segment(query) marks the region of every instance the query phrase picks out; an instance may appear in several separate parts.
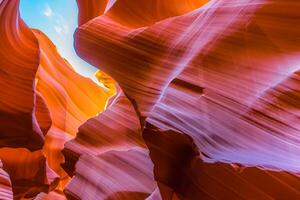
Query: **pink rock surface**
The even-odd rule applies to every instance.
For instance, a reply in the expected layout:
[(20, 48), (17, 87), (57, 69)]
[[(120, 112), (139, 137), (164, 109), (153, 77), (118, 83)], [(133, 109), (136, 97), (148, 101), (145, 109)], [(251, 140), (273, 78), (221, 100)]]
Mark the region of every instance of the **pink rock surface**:
[(180, 200), (215, 199), (300, 199), (300, 180), (298, 176), (300, 163), (299, 135), (300, 131), (300, 60), (300, 2), (289, 0), (213, 0), (208, 2), (200, 0), (77, 0), (79, 11), (78, 22), (79, 26), (74, 35), (76, 50), (79, 56), (100, 69), (96, 76), (106, 89), (77, 74), (66, 60), (59, 55), (54, 44), (41, 31), (28, 29), (18, 14), (18, 0), (0, 0), (0, 148), (0, 158), (4, 164), (0, 171), (0, 199), (15, 199), (77, 199), (88, 200), (117, 199)]
[(63, 165), (66, 171), (71, 174), (74, 169), (74, 166), (79, 157), (84, 154), (94, 155), (98, 155), (111, 150), (126, 150), (138, 146), (145, 147), (142, 137), (140, 122), (133, 106), (122, 91), (118, 91), (115, 97), (112, 99), (110, 104), (105, 111), (98, 116), (90, 119), (80, 127), (75, 139), (70, 141), (65, 144), (65, 148), (63, 151), (66, 161)]
[[(169, 198), (191, 198), (184, 195), (186, 190), (196, 192), (195, 185), (183, 189), (178, 184), (185, 181), (186, 168), (199, 154), (204, 162), (215, 163), (215, 162), (234, 163), (247, 167), (256, 167), (253, 174), (257, 177), (265, 170), (283, 170), (295, 173), (299, 172), (299, 146), (297, 134), (299, 130), (299, 100), (299, 76), (293, 73), (299, 69), (299, 36), (298, 21), (300, 4), (294, 1), (238, 1), (234, 0), (220, 1), (215, 0), (187, 14), (153, 23), (145, 23), (142, 18), (135, 17), (125, 20), (126, 12), (115, 12), (118, 1), (104, 14), (80, 26), (75, 34), (75, 46), (79, 55), (114, 78), (135, 107), (143, 125), (145, 120), (148, 125), (144, 134), (144, 138), (150, 150), (150, 154), (155, 166), (155, 176), (158, 181), (175, 191), (177, 195)], [(289, 195), (293, 198), (299, 198), (298, 188), (294, 193), (285, 188), (282, 194)], [(138, 14), (143, 6), (136, 3), (133, 9), (129, 12)], [(224, 192), (217, 191), (217, 199), (225, 198), (228, 191)], [(271, 198), (283, 198), (279, 193), (270, 193)], [(269, 179), (271, 186), (275, 179)], [(276, 174), (277, 179), (285, 179)], [(171, 153), (161, 156), (172, 149)], [(259, 193), (253, 193), (259, 199)], [(162, 199), (168, 199), (166, 193)], [(249, 194), (242, 194), (249, 199)], [(164, 189), (160, 187), (162, 194)]]
[(80, 125), (90, 118), (95, 116), (99, 113), (103, 111), (109, 96), (105, 90), (91, 80), (76, 73), (70, 64), (65, 59), (61, 57), (53, 43), (49, 40), (45, 34), (37, 30), (33, 30), (34, 35), (38, 39), (40, 51), (40, 65), (36, 77), (36, 88), (46, 102), (52, 120), (52, 124), (45, 138), (45, 144), (43, 147), (43, 151), (50, 167), (60, 176), (60, 180), (57, 190), (62, 191), (69, 178), (65, 171), (61, 168), (60, 164), (64, 162), (64, 158), (61, 152), (65, 142), (72, 139), (75, 135)]
[(13, 199), (13, 195), (11, 183), (10, 178), (6, 171), (3, 170), (3, 165), (1, 161), (0, 162), (0, 168), (1, 166), (0, 173), (0, 193), (1, 199), (6, 200), (11, 200)]
[(109, 199), (124, 199), (141, 200), (146, 198), (156, 188), (156, 182), (154, 181), (153, 174), (152, 163), (148, 155), (148, 151), (140, 148), (136, 148), (126, 151), (110, 151), (97, 156), (88, 155), (82, 156), (80, 158), (76, 165), (74, 177), (64, 190), (68, 199), (84, 199), (88, 200)]
[(1, 68), (0, 85), (0, 119), (1, 123), (0, 130), (1, 136), (0, 143), (0, 147), (23, 147), (32, 150), (40, 149), (43, 145), (43, 134), (40, 128), (35, 115), (34, 116), (35, 104), (34, 81), (36, 72), (39, 64), (38, 49), (38, 42), (30, 30), (20, 18), (18, 9), (19, 1), (17, 0), (4, 0), (0, 2), (0, 36), (1, 40), (0, 49), (0, 64)]
[(14, 199), (33, 198), (41, 192), (47, 193), (54, 190), (53, 195), (48, 195), (47, 199), (59, 195), (63, 197), (62, 191), (69, 178), (60, 166), (63, 161), (62, 149), (65, 141), (71, 139), (76, 133), (79, 126), (88, 119), (95, 116), (104, 109), (108, 96), (107, 91), (89, 79), (83, 77), (75, 72), (65, 59), (60, 56), (52, 42), (44, 34), (37, 30), (32, 30), (28, 28), (20, 17), (18, 9), (19, 1), (15, 0), (11, 1), (0, 1), (0, 44), (0, 90), (2, 94), (0, 98), (0, 147), (0, 155), (4, 168), (10, 176)]

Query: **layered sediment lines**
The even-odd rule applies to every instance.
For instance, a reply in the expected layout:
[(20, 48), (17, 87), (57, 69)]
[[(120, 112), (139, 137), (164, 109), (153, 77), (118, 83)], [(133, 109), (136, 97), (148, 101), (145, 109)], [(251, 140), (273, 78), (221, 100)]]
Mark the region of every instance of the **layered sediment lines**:
[(41, 150), (44, 144), (44, 136), (51, 123), (48, 113), (48, 109), (45, 105), (44, 101), (39, 94), (35, 92), (35, 78), (39, 65), (39, 51), (38, 42), (31, 31), (20, 18), (18, 10), (19, 1), (14, 0), (10, 1), (0, 1), (0, 21), (1, 27), (0, 36), (1, 40), (0, 51), (0, 64), (1, 68), (0, 79), (1, 97), (0, 104), (1, 122), (0, 126), (1, 140), (0, 158), (3, 163), (3, 168), (9, 175), (10, 180), (15, 199), (34, 196), (36, 192), (43, 191), (47, 192), (50, 187), (56, 184), (57, 177), (47, 165), (46, 160)]
[(0, 162), (0, 168), (1, 166), (0, 173), (0, 195), (3, 200), (12, 200), (13, 198), (13, 194), (11, 184), (10, 178), (6, 171), (3, 170), (3, 165), (1, 161)]
[(19, 1), (15, 0), (10, 1), (4, 0), (0, 2), (0, 39), (1, 37), (0, 60), (1, 71), (0, 80), (0, 91), (1, 95), (0, 100), (0, 119), (1, 123), (0, 130), (1, 134), (0, 147), (23, 147), (32, 150), (37, 150), (43, 146), (43, 135), (36, 118), (34, 114), (35, 106), (35, 100), (36, 96), (34, 90), (34, 78), (39, 65), (38, 44), (37, 40), (32, 33), (19, 16), (18, 8), (19, 4)]
[[(76, 199), (146, 199), (152, 192), (156, 186), (153, 175), (152, 163), (146, 150), (139, 148), (133, 148), (127, 151), (114, 151), (114, 150), (99, 154), (98, 156), (87, 155), (81, 156), (76, 165), (76, 172), (74, 177), (65, 190), (65, 195), (71, 199), (75, 198)], [(81, 187), (83, 183), (85, 187)]]
[(39, 199), (77, 199), (88, 200), (111, 199), (149, 200), (244, 199), (300, 199), (300, 180), (298, 176), (300, 163), (300, 148), (299, 144), (300, 120), (299, 112), (300, 106), (300, 28), (300, 2), (289, 0), (214, 0), (210, 1), (188, 0), (77, 0), (79, 9), (78, 28), (74, 34), (76, 50), (79, 56), (100, 69), (96, 76), (105, 88), (77, 74), (64, 58), (60, 56), (52, 42), (41, 31), (28, 29), (18, 14), (18, 0), (0, 0), (0, 122), (0, 158), (2, 162), (0, 173), (0, 197), (4, 199), (34, 198)]
[[(299, 198), (298, 178), (296, 175), (299, 170), (299, 90), (299, 33), (298, 24), (300, 4), (294, 1), (283, 1), (263, 0), (259, 1), (215, 0), (201, 6), (190, 7), (189, 12), (176, 13), (174, 4), (162, 5), (155, 1), (137, 2), (125, 1), (115, 1), (110, 9), (79, 27), (75, 34), (75, 45), (77, 52), (81, 57), (108, 74), (117, 82), (134, 107), (141, 124), (141, 129), (154, 165), (154, 173), (162, 199), (266, 199)], [(69, 145), (73, 144), (73, 152), (77, 145), (71, 140), (64, 151), (71, 149)], [(156, 189), (149, 199), (158, 194)], [(75, 174), (80, 170), (75, 167)], [(275, 193), (272, 188), (279, 188)], [(262, 182), (269, 187), (263, 187)], [(74, 183), (80, 184), (78, 180)]]
[(62, 191), (66, 183), (69, 178), (60, 165), (64, 160), (61, 150), (63, 149), (65, 142), (73, 138), (76, 134), (78, 127), (88, 119), (95, 116), (104, 110), (108, 96), (109, 96), (105, 90), (90, 80), (77, 74), (72, 68), (67, 61), (60, 56), (51, 41), (40, 31), (34, 30), (33, 32), (38, 40), (40, 49), (40, 65), (36, 77), (36, 87), (47, 103), (50, 114), (52, 117), (52, 125), (45, 138), (45, 144), (43, 148), (44, 153), (50, 166), (56, 173), (60, 175), (61, 181), (58, 188)]
[(93, 155), (98, 155), (111, 150), (127, 150), (136, 146), (144, 147), (146, 146), (142, 138), (141, 127), (139, 119), (136, 114), (134, 107), (124, 95), (122, 91), (119, 91), (113, 99), (111, 99), (111, 103), (105, 111), (98, 116), (90, 119), (80, 127), (75, 139), (70, 141), (65, 144), (65, 148), (63, 152), (65, 156), (66, 161), (64, 165), (65, 170), (69, 172), (73, 169), (76, 162), (80, 156), (84, 154)]
[(76, 73), (66, 60), (60, 56), (52, 42), (41, 31), (29, 29), (20, 18), (18, 9), (19, 1), (15, 0), (11, 1), (5, 0), (0, 2), (0, 24), (1, 28), (0, 35), (1, 44), (0, 49), (0, 83), (1, 87), (0, 108), (0, 127), (1, 141), (0, 158), (3, 163), (3, 168), (10, 176), (6, 176), (3, 171), (3, 184), (0, 199), (18, 199), (31, 198), (50, 199), (66, 199), (62, 191), (69, 178), (60, 165), (64, 160), (61, 151), (66, 141), (72, 139), (76, 134), (78, 127), (88, 119), (97, 115), (104, 110), (108, 97), (112, 94), (108, 94), (109, 90), (101, 87), (87, 78), (83, 77)]

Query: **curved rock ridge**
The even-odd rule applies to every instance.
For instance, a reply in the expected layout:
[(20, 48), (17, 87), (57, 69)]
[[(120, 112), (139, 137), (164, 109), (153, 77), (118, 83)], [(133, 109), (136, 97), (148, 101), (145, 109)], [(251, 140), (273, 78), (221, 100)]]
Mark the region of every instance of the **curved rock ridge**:
[(92, 19), (97, 16), (103, 14), (105, 10), (107, 5), (110, 0), (76, 0), (79, 8), (78, 19), (78, 25), (81, 25)]
[(63, 149), (64, 143), (74, 137), (79, 126), (85, 122), (85, 121), (103, 111), (105, 107), (107, 99), (108, 99), (110, 90), (106, 91), (90, 80), (77, 74), (65, 59), (60, 56), (52, 42), (41, 32), (37, 30), (33, 30), (34, 33), (39, 42), (40, 54), (40, 65), (36, 77), (36, 88), (46, 101), (50, 114), (52, 117), (52, 125), (47, 134), (43, 151), (51, 168), (61, 177), (61, 182), (57, 189), (61, 191), (63, 190), (65, 184), (69, 178), (60, 165), (64, 160), (61, 150)]
[[(258, 4), (247, 1), (240, 3), (232, 0), (223, 2), (213, 1), (199, 9), (186, 15), (159, 22), (151, 26), (141, 29), (133, 29), (115, 21), (109, 14), (116, 4), (105, 14), (100, 16), (78, 28), (75, 35), (77, 51), (82, 57), (106, 70), (120, 85), (128, 97), (136, 106), (143, 116), (152, 111), (147, 121), (163, 130), (177, 130), (191, 136), (200, 150), (212, 159), (247, 164), (272, 166), (287, 170), (295, 171), (299, 168), (293, 160), (296, 160), (298, 147), (289, 145), (286, 137), (281, 138), (272, 136), (274, 133), (261, 129), (244, 119), (247, 112), (260, 98), (265, 98), (263, 94), (290, 75), (297, 67), (298, 48), (297, 42), (285, 37), (286, 33), (297, 38), (296, 21), (289, 20), (290, 16), (298, 16), (296, 11), (300, 4), (290, 1), (262, 1)], [(269, 163), (270, 157), (282, 155), (291, 166), (282, 166), (278, 163)], [(265, 154), (265, 160), (256, 159), (252, 162), (246, 158), (252, 154)], [(252, 132), (253, 137), (248, 137), (243, 133), (245, 129)], [(293, 148), (289, 155), (283, 154), (286, 148)], [(155, 104), (154, 110), (149, 109), (148, 104)], [(231, 150), (236, 151), (236, 147), (240, 149), (239, 154), (234, 154)], [(270, 151), (273, 144), (280, 149)], [(218, 147), (217, 142), (224, 143), (224, 147)], [(295, 122), (293, 129), (299, 130)], [(154, 102), (154, 95), (160, 101)], [(279, 16), (282, 20), (274, 22)], [(257, 138), (262, 138), (261, 142), (257, 142)], [(224, 21), (224, 26), (217, 25)], [(282, 8), (290, 9), (288, 13)], [(189, 30), (191, 34), (186, 38)], [(222, 53), (223, 49), (229, 50)], [(266, 147), (265, 151), (262, 146)]]
[[(160, 1), (140, 1), (134, 4), (129, 1), (116, 1), (114, 5), (105, 14), (91, 20), (78, 28), (75, 34), (75, 48), (80, 56), (88, 61), (95, 66), (101, 66), (101, 70), (110, 75), (121, 87), (131, 100), (136, 102), (142, 115), (146, 115), (160, 95), (160, 93), (172, 78), (170, 75), (174, 73), (172, 68), (160, 68), (159, 64), (169, 45), (162, 34), (163, 30), (154, 30), (151, 26), (147, 28), (145, 26), (165, 18), (175, 16), (179, 14), (177, 7), (168, 7), (166, 2), (160, 10)], [(185, 5), (182, 13), (195, 9), (196, 5), (200, 6), (199, 1), (193, 1), (186, 0), (180, 2)], [(121, 12), (116, 11), (123, 9), (129, 8), (133, 13), (137, 13), (137, 17), (130, 16), (130, 13), (126, 12), (123, 16)], [(139, 6), (145, 6), (151, 8), (157, 8), (140, 12)], [(161, 13), (167, 9), (167, 16)], [(128, 78), (124, 78), (124, 74), (130, 74)], [(160, 76), (162, 72), (168, 79)], [(143, 27), (139, 29), (134, 29), (134, 26)], [(120, 19), (117, 21), (113, 20), (116, 18)], [(200, 1), (202, 4), (207, 1)], [(131, 23), (136, 25), (125, 24)], [(155, 18), (152, 16), (160, 16)], [(178, 3), (179, 1), (173, 1)], [(176, 3), (171, 5), (177, 5)]]
[(52, 124), (52, 120), (48, 107), (44, 98), (37, 90), (36, 92), (36, 104), (35, 115), (37, 119), (38, 124), (39, 124), (42, 131), (44, 135), (46, 135)]
[(43, 134), (40, 128), (35, 115), (35, 104), (36, 98), (34, 84), (36, 72), (38, 68), (39, 62), (38, 42), (30, 30), (19, 16), (18, 8), (19, 4), (19, 0), (4, 0), (0, 2), (0, 36), (1, 40), (0, 49), (0, 64), (1, 68), (0, 73), (0, 119), (1, 123), (0, 130), (1, 135), (0, 142), (0, 147), (22, 147), (30, 149), (32, 151), (42, 148), (43, 144)]
[[(19, 199), (25, 197), (32, 197), (41, 191), (46, 192), (57, 185), (58, 178), (54, 172), (47, 166), (46, 160), (41, 150), (44, 144), (44, 136), (51, 125), (51, 121), (47, 107), (44, 100), (39, 94), (35, 92), (35, 78), (39, 63), (39, 48), (37, 40), (31, 31), (25, 24), (20, 17), (18, 11), (19, 1), (14, 0), (10, 1), (4, 0), (0, 2), (0, 38), (1, 42), (0, 49), (0, 89), (1, 93), (0, 102), (0, 127), (1, 141), (0, 158), (3, 163), (3, 168), (9, 175), (10, 181), (12, 185), (12, 190), (14, 194), (14, 199)], [(5, 195), (0, 198), (7, 198)]]
[(162, 1), (158, 0), (151, 0), (143, 1), (142, 3), (138, 0), (127, 1), (113, 0), (76, 0), (79, 8), (78, 21), (79, 26), (83, 24), (96, 17), (105, 13), (110, 19), (126, 26), (127, 27), (136, 28), (150, 25), (156, 22), (167, 18), (176, 16), (181, 15), (197, 8), (208, 2), (208, 0), (166, 0)]
[[(154, 181), (152, 163), (148, 155), (148, 151), (141, 148), (133, 148), (127, 151), (110, 151), (97, 155), (99, 156), (85, 155), (80, 157), (77, 163), (74, 177), (65, 189), (66, 196), (70, 199), (84, 199), (88, 200), (101, 199), (113, 199), (118, 200), (125, 199), (140, 200), (148, 197), (156, 187), (156, 182)], [(81, 187), (83, 183), (85, 187)]]
[[(299, 49), (296, 41), (286, 38), (285, 34), (297, 38), (298, 29), (295, 29), (295, 21), (289, 21), (290, 16), (298, 16), (296, 9), (300, 7), (300, 4), (290, 1), (267, 1), (258, 5), (249, 3), (239, 6), (240, 12), (235, 12), (237, 2), (233, 1), (218, 2), (207, 8), (216, 11), (211, 13), (220, 13), (220, 15), (215, 14), (213, 20), (208, 21), (213, 24), (224, 17), (221, 11), (232, 13), (228, 18), (232, 20), (228, 26), (227, 30), (219, 30), (214, 26), (206, 26), (199, 30), (198, 45), (190, 58), (186, 67), (170, 84), (153, 110), (147, 122), (163, 131), (170, 130), (184, 133), (190, 136), (197, 147), (204, 154), (203, 159), (211, 162), (218, 161), (270, 168), (295, 172), (299, 171), (298, 155), (299, 145), (296, 133), (299, 133), (299, 125), (298, 108), (289, 109), (297, 101), (298, 90), (297, 77), (291, 74), (298, 68), (296, 58), (299, 57)], [(200, 35), (204, 28), (215, 41), (207, 43)], [(274, 108), (257, 108), (262, 102)], [(264, 114), (264, 120), (258, 115), (253, 116), (253, 111)], [(282, 116), (289, 116), (287, 125)], [(244, 11), (246, 17), (241, 18), (234, 15), (242, 15)], [(271, 26), (271, 22), (275, 22), (277, 18), (281, 18), (277, 23)], [(287, 92), (294, 95), (294, 99), (285, 94)], [(284, 82), (290, 75), (292, 80)], [(205, 8), (198, 13), (205, 13)], [(280, 113), (281, 118), (274, 116)], [(289, 9), (289, 14), (284, 10)], [(198, 41), (194, 39), (195, 45)], [(264, 95), (269, 93), (273, 95)]]
[[(107, 154), (111, 154), (111, 152), (117, 150), (120, 155), (125, 159), (126, 153), (124, 150), (129, 151), (137, 146), (146, 148), (141, 137), (142, 126), (140, 123), (139, 114), (135, 105), (130, 102), (124, 94), (122, 90), (117, 89), (117, 94), (114, 98), (110, 100), (110, 104), (102, 114), (94, 118), (89, 120), (80, 127), (75, 140), (66, 143), (64, 153), (66, 161), (63, 165), (64, 169), (71, 175), (75, 175), (65, 191), (66, 195), (70, 198), (79, 199), (99, 199), (103, 195), (103, 199), (144, 199), (154, 191), (155, 187), (153, 187), (145, 194), (140, 188), (139, 190), (141, 182), (132, 182), (131, 185), (138, 190), (134, 192), (126, 190), (126, 185), (122, 186), (124, 191), (118, 188), (118, 184), (111, 185), (110, 191), (101, 192), (102, 185), (98, 182), (98, 186), (80, 177), (85, 175), (84, 173), (78, 169), (81, 162), (81, 158), (96, 156), (102, 157)], [(113, 88), (114, 81), (107, 77), (105, 72), (98, 72), (96, 75), (99, 80), (108, 88)], [(153, 23), (156, 19), (151, 19), (151, 15), (155, 15), (155, 10), (149, 9), (148, 18)], [(79, 190), (80, 183), (85, 182), (89, 189), (83, 190)], [(106, 178), (116, 182), (121, 176), (116, 177), (112, 174)], [(159, 4), (157, 1), (153, 1), (148, 4), (153, 8)], [(116, 2), (107, 13), (111, 13), (120, 2)], [(121, 175), (125, 176), (127, 172), (127, 167), (123, 167)], [(131, 163), (132, 167), (139, 168), (139, 163), (136, 162)], [(118, 173), (120, 171), (112, 167), (111, 172)], [(141, 25), (145, 25), (143, 20), (140, 22), (135, 22)], [(146, 165), (142, 168), (147, 168), (151, 170), (151, 167)], [(113, 158), (111, 162), (118, 162)], [(138, 9), (138, 7), (133, 7), (133, 9)], [(175, 15), (175, 12), (169, 15)], [(167, 16), (159, 16), (163, 18)], [(127, 6), (127, 4), (123, 5), (120, 6)], [(103, 181), (104, 186), (106, 181)], [(76, 167), (74, 166), (77, 161)], [(138, 192), (140, 194), (134, 194)], [(97, 196), (98, 192), (100, 196)]]
[(300, 2), (289, 0), (181, 0), (77, 0), (79, 9), (78, 28), (74, 35), (76, 50), (79, 56), (100, 69), (95, 75), (105, 88), (77, 74), (66, 60), (59, 55), (54, 44), (41, 31), (29, 29), (18, 15), (19, 0), (0, 0), (0, 161), (0, 199), (10, 199), (143, 200), (250, 199), (300, 199), (299, 159), (300, 107), (300, 12)]
[(27, 149), (19, 148), (2, 148), (0, 151), (0, 157), (3, 163), (3, 169), (9, 174), (12, 185), (12, 189), (14, 194), (14, 199), (31, 198), (37, 195), (40, 191), (47, 192), (53, 189), (57, 186), (59, 179), (57, 175), (48, 165), (42, 151), (40, 150), (33, 152), (28, 151)]
[(10, 178), (7, 172), (3, 170), (3, 165), (1, 161), (0, 162), (0, 193), (1, 199), (6, 200), (13, 200), (13, 195), (11, 183)]
[(62, 192), (69, 178), (60, 166), (64, 159), (61, 151), (66, 141), (72, 139), (75, 135), (79, 126), (88, 119), (97, 115), (105, 109), (107, 99), (113, 94), (110, 88), (106, 89), (101, 87), (89, 79), (77, 74), (65, 59), (60, 56), (52, 42), (41, 31), (29, 29), (19, 16), (18, 8), (19, 0), (2, 0), (0, 4), (0, 52), (0, 88), (2, 94), (0, 98), (0, 158), (3, 163), (3, 168), (9, 175), (5, 179), (3, 190), (0, 195), (0, 199), (9, 198), (12, 193), (5, 193), (8, 188), (8, 181), (12, 185), (13, 199), (32, 199), (36, 196), (46, 199), (65, 199)]
[[(299, 158), (299, 102), (299, 61), (300, 55), (299, 42), (299, 13), (300, 3), (289, 0), (262, 0), (258, 1), (216, 0), (211, 1), (200, 8), (185, 14), (174, 14), (177, 7), (172, 4), (160, 5), (155, 1), (134, 2), (125, 0), (116, 2), (106, 12), (81, 25), (75, 33), (75, 48), (81, 57), (111, 76), (118, 83), (135, 110), (135, 114), (139, 117), (144, 139), (150, 151), (150, 156), (154, 164), (154, 174), (161, 196), (157, 195), (157, 189), (147, 198), (178, 199), (283, 199), (287, 197), (291, 199), (300, 199), (298, 186)], [(79, 152), (82, 147), (77, 146), (76, 139), (66, 145), (65, 152), (69, 151), (71, 146)], [(75, 174), (73, 184), (67, 187), (77, 187), (88, 180), (77, 179)], [(76, 161), (82, 153), (70, 153), (67, 157)], [(95, 131), (85, 131), (86, 137)], [(89, 146), (92, 156), (96, 152)], [(167, 15), (167, 9), (174, 17)], [(149, 6), (149, 11), (143, 8)]]
[(211, 163), (203, 162), (202, 155), (199, 155), (191, 139), (183, 134), (170, 131), (166, 132), (162, 132), (157, 130), (153, 130), (153, 127), (147, 127), (144, 132), (145, 139), (150, 150), (151, 159), (154, 160), (154, 173), (163, 199), (242, 199), (298, 199), (300, 196), (299, 180), (298, 174), (281, 171), (269, 170), (258, 166), (249, 167), (243, 166), (238, 163), (234, 163), (230, 164), (218, 162)]
[(41, 32), (37, 30), (33, 31), (38, 40), (40, 49), (40, 64), (39, 69), (36, 75), (36, 84), (37, 90), (42, 96), (46, 102), (49, 112), (52, 117), (52, 126), (70, 135), (75, 135), (79, 126), (89, 118), (97, 115), (98, 113), (103, 111), (108, 97), (107, 92), (89, 79), (81, 76), (77, 74), (65, 59), (60, 56), (52, 42)]
[(90, 119), (81, 126), (79, 128), (76, 138), (66, 143), (63, 151), (66, 161), (64, 165), (65, 170), (71, 174), (74, 169), (74, 165), (80, 156), (85, 154), (92, 155), (98, 155), (111, 150), (123, 150), (130, 149), (137, 146), (145, 147), (142, 137), (140, 122), (134, 108), (128, 99), (124, 95), (120, 89), (115, 97), (110, 100), (110, 104), (105, 111), (98, 116)]
[(113, 4), (107, 4), (105, 15), (111, 20), (117, 23), (126, 27), (134, 29), (151, 25), (155, 23), (164, 19), (176, 16), (182, 15), (199, 7), (208, 2), (208, 0), (166, 0), (162, 1), (158, 0), (149, 0), (141, 2), (138, 0), (127, 1), (115, 0)]

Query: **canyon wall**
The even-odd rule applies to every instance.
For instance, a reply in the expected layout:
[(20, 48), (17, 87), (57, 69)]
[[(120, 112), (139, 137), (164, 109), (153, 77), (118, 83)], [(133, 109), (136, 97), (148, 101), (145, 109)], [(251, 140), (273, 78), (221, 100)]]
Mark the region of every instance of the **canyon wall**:
[(54, 44), (41, 31), (30, 29), (20, 18), (18, 10), (19, 0), (0, 0), (0, 112), (0, 159), (3, 164), (1, 168), (0, 197), (4, 199), (71, 199), (94, 200), (107, 199), (156, 200), (241, 199), (300, 199), (300, 180), (298, 176), (300, 168), (300, 64), (300, 2), (289, 0), (163, 0), (77, 0), (79, 10), (78, 27), (74, 35), (74, 48), (80, 57), (99, 69), (96, 76), (103, 87), (76, 73), (68, 62), (58, 53)]

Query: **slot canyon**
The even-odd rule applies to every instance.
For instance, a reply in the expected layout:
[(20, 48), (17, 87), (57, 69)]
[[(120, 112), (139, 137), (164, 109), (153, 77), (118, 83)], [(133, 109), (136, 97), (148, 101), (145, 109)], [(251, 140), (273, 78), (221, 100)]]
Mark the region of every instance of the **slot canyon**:
[[(43, 30), (29, 26), (20, 13), (20, 0), (0, 0), (0, 200), (191, 200), (300, 200), (300, 1), (296, 0), (67, 0), (77, 6), (76, 27), (72, 32), (64, 26), (55, 28), (57, 34), (66, 34), (72, 43), (78, 64), (71, 57), (63, 56), (56, 44)], [(79, 73), (77, 69), (83, 62), (92, 67), (91, 77)], [(56, 12), (48, 7), (44, 15), (50, 17)], [(57, 5), (67, 12), (68, 6)], [(29, 14), (37, 11), (27, 10)]]

